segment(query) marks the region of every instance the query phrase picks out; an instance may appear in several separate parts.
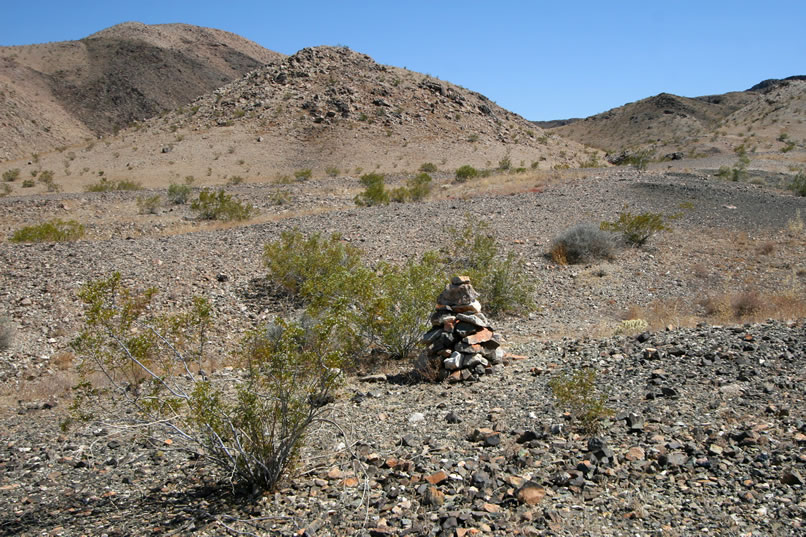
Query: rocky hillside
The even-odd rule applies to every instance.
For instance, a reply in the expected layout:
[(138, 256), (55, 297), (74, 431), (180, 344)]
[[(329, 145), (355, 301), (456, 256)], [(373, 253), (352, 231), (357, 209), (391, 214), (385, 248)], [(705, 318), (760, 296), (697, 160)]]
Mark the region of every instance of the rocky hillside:
[(0, 160), (51, 150), (57, 146), (74, 144), (87, 137), (110, 133), (128, 125), (182, 105), (264, 64), (283, 57), (237, 35), (224, 31), (181, 24), (152, 25), (130, 22), (112, 27), (77, 41), (0, 48)]
[(673, 153), (680, 153), (684, 156), (697, 156), (721, 153), (731, 153), (743, 143), (748, 151), (774, 153), (784, 159), (800, 154), (806, 147), (806, 126), (802, 123), (806, 112), (806, 82), (800, 77), (791, 77), (785, 80), (767, 80), (745, 91), (691, 98), (664, 93), (632, 103), (581, 120), (537, 122), (553, 132), (585, 144), (603, 149), (614, 154), (639, 148), (650, 148), (658, 159)]
[[(466, 163), (481, 168), (495, 168), (504, 163), (516, 168), (575, 167), (596, 153), (577, 143), (547, 134), (521, 117), (502, 108), (480, 94), (422, 74), (376, 63), (369, 56), (344, 48), (318, 47), (305, 49), (288, 58), (267, 65), (176, 110), (139, 124), (99, 143), (74, 148), (69, 157), (59, 153), (44, 156), (32, 167), (54, 170), (57, 181), (69, 190), (71, 181), (79, 190), (103, 172), (105, 178), (138, 180), (149, 186), (160, 186), (192, 174), (200, 184), (220, 183), (233, 176), (256, 182), (310, 168), (315, 175), (358, 174), (373, 170), (388, 173), (415, 171), (426, 161), (449, 173)], [(18, 167), (25, 162), (8, 163), (9, 167)]]

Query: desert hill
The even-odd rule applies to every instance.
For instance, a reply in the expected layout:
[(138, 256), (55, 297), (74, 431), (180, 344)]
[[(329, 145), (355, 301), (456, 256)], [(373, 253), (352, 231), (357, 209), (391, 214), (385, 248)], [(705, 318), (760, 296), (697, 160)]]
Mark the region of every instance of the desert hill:
[(183, 24), (148, 25), (128, 22), (100, 31), (81, 40), (0, 48), (0, 159), (16, 158), (79, 142), (83, 139), (113, 132), (130, 124), (182, 105), (264, 64), (283, 56), (229, 32)]
[(777, 157), (786, 159), (794, 155), (780, 155), (795, 150), (795, 155), (806, 146), (806, 129), (802, 119), (806, 114), (806, 82), (802, 77), (797, 76), (782, 80), (767, 80), (747, 90), (716, 95), (691, 98), (664, 93), (610, 110), (584, 119), (536, 123), (555, 133), (614, 154), (644, 148), (653, 150), (657, 159), (673, 153), (681, 153), (685, 156), (699, 156), (733, 152), (743, 144), (748, 151), (767, 153), (778, 153)]
[[(105, 138), (102, 143), (91, 143), (68, 152), (45, 155), (30, 167), (54, 170), (57, 181), (69, 190), (74, 182), (78, 190), (101, 175), (108, 178), (137, 180), (148, 186), (159, 186), (190, 175), (202, 184), (220, 183), (234, 175), (253, 182), (308, 168), (316, 175), (378, 171), (389, 173), (415, 171), (425, 162), (431, 162), (448, 173), (465, 164), (492, 169), (504, 164), (516, 168), (575, 167), (596, 153), (577, 143), (549, 135), (520, 116), (503, 109), (481, 94), (408, 70), (378, 64), (368, 56), (345, 48), (319, 47), (302, 50), (292, 56), (260, 67), (242, 78), (202, 96), (190, 104)], [(8, 166), (27, 166), (22, 160)]]

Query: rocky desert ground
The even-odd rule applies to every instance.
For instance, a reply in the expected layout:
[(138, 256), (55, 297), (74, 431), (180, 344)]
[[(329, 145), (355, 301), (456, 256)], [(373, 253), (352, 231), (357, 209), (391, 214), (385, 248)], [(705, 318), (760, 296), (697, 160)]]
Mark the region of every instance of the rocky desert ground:
[[(344, 48), (319, 47), (272, 60), (234, 82), (115, 134), (0, 162), (0, 171), (21, 170), (0, 201), (0, 338), (0, 455), (0, 535), (260, 535), (335, 536), (348, 535), (793, 536), (806, 534), (806, 199), (786, 188), (806, 158), (796, 135), (757, 149), (737, 182), (716, 175), (721, 166), (736, 166), (734, 150), (649, 164), (648, 169), (607, 165), (603, 152), (543, 130), (462, 87), (390, 66)], [(506, 354), (503, 363), (459, 382), (426, 382), (412, 375), (414, 360), (381, 361), (345, 376), (335, 398), (309, 432), (295, 465), (273, 491), (243, 490), (163, 427), (134, 427), (117, 412), (67, 424), (81, 357), (70, 345), (86, 321), (77, 293), (85, 283), (117, 272), (136, 288), (156, 287), (155, 309), (180, 312), (198, 295), (210, 300), (215, 321), (209, 336), (207, 374), (221, 383), (240, 379), (233, 352), (246, 331), (296, 310), (267, 280), (263, 247), (288, 230), (339, 235), (370, 264), (401, 263), (445, 246), (453, 228), (484, 221), (503, 250), (518, 255), (535, 290), (533, 311), (490, 318)], [(640, 246), (619, 248), (610, 259), (562, 265), (549, 255), (554, 239), (575, 224), (611, 221), (622, 211), (660, 213), (669, 227)], [(553, 378), (590, 367), (610, 413), (595, 431), (584, 431), (550, 389)], [(432, 163), (433, 191), (422, 201), (363, 207), (354, 202), (364, 172), (383, 171), (388, 187), (404, 185), (425, 162)], [(188, 204), (167, 204), (171, 184), (187, 184), (191, 201), (205, 188), (220, 188), (259, 211), (247, 221), (202, 221)], [(15, 231), (54, 219), (81, 222), (86, 232), (78, 241), (12, 243)], [(463, 163), (488, 170), (480, 177), (458, 183), (454, 170)], [(797, 104), (794, 80), (764, 94)], [(88, 186), (136, 181), (134, 190), (88, 191)], [(742, 95), (722, 107), (730, 112), (757, 97)], [(160, 46), (171, 45), (176, 28), (164, 28)], [(99, 37), (130, 36), (131, 25)], [(54, 171), (51, 182), (38, 180), (44, 170)], [(767, 129), (780, 138), (780, 122)]]

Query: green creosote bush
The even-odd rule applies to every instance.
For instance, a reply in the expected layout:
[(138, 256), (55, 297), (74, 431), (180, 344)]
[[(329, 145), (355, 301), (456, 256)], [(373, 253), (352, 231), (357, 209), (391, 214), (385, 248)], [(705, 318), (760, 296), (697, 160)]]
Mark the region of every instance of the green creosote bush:
[(628, 211), (624, 211), (619, 213), (617, 220), (609, 222), (605, 221), (601, 222), (600, 229), (606, 231), (621, 233), (623, 238), (628, 244), (639, 247), (646, 243), (649, 238), (662, 231), (667, 231), (671, 229), (664, 224), (662, 214), (646, 212), (638, 215), (634, 215)]
[(478, 170), (473, 167), (469, 165), (464, 165), (457, 169), (455, 173), (455, 177), (457, 182), (465, 182), (470, 179), (477, 177), (479, 174)]
[[(295, 323), (282, 321), (269, 328), (253, 330), (243, 339), (237, 376), (208, 376), (202, 369), (205, 363), (205, 344), (213, 318), (211, 307), (205, 299), (195, 297), (189, 311), (169, 316), (158, 316), (152, 304), (156, 289), (136, 291), (122, 284), (120, 274), (116, 273), (109, 278), (91, 282), (78, 293), (84, 305), (85, 324), (72, 346), (84, 360), (80, 368), (81, 382), (76, 388), (72, 409), (74, 418), (86, 420), (94, 418), (94, 408), (107, 409), (113, 420), (130, 421), (163, 429), (183, 443), (184, 448), (198, 453), (222, 469), (232, 484), (263, 490), (272, 490), (293, 463), (309, 426), (322, 416), (339, 382), (343, 355), (328, 348), (328, 327), (321, 324), (308, 330)], [(123, 405), (94, 405), (105, 397), (117, 398)], [(104, 378), (106, 382), (95, 384), (89, 379)]]
[(339, 176), (341, 172), (340, 172), (339, 168), (333, 167), (328, 167), (325, 169), (325, 173), (330, 177), (335, 177)]
[(14, 327), (10, 319), (0, 315), (0, 352), (10, 348), (13, 342), (14, 336)]
[(550, 255), (554, 261), (561, 265), (585, 263), (600, 259), (612, 259), (616, 245), (611, 234), (592, 223), (581, 223), (565, 230), (553, 240), (550, 251)]
[(464, 274), (470, 277), (473, 285), (480, 295), (479, 299), (487, 312), (493, 315), (509, 313), (514, 314), (527, 313), (535, 308), (533, 296), (536, 287), (534, 282), (526, 273), (523, 259), (513, 252), (501, 255), (497, 241), (490, 229), (489, 223), (466, 216), (462, 228), (449, 227), (448, 232), (449, 244), (441, 253), (447, 275)]
[(142, 189), (142, 185), (138, 182), (130, 180), (110, 181), (107, 178), (103, 177), (97, 182), (84, 187), (86, 192), (100, 192), (123, 191), (134, 191)]
[(150, 196), (139, 196), (136, 201), (139, 213), (142, 214), (157, 214), (162, 204), (162, 198), (157, 194)]
[(641, 171), (646, 170), (651, 159), (654, 154), (654, 151), (650, 149), (640, 149), (631, 153), (624, 159), (624, 163), (630, 165), (634, 168)]
[(437, 166), (433, 163), (429, 162), (425, 162), (419, 167), (419, 171), (425, 173), (434, 173), (438, 171), (438, 170)]
[(25, 188), (31, 188), (35, 186), (35, 181), (32, 179), (24, 179), (22, 183), (22, 187)]
[(294, 176), (297, 181), (305, 181), (311, 179), (312, 175), (312, 171), (309, 167), (305, 169), (301, 169), (294, 172)]
[(426, 173), (421, 173), (407, 180), (407, 186), (393, 189), (389, 193), (391, 201), (396, 202), (420, 201), (427, 197), (430, 193), (432, 188), (432, 177)]
[(20, 168), (14, 168), (5, 171), (2, 175), (3, 181), (8, 182), (12, 182), (19, 178), (20, 174)]
[(36, 225), (23, 227), (15, 232), (9, 240), (12, 242), (61, 242), (74, 241), (80, 239), (84, 234), (84, 226), (74, 220), (65, 221), (60, 219), (55, 219)]
[(596, 386), (596, 373), (591, 367), (574, 371), (570, 374), (563, 373), (556, 376), (549, 381), (549, 386), (556, 403), (569, 411), (583, 433), (591, 435), (598, 433), (601, 429), (603, 420), (613, 415), (614, 411), (606, 406), (607, 396), (599, 392)]
[(799, 196), (806, 196), (806, 173), (802, 169), (793, 177), (792, 181), (789, 186), (789, 189)]
[(384, 175), (372, 172), (361, 176), (360, 181), (366, 190), (355, 196), (354, 201), (356, 205), (363, 206), (388, 205), (390, 198), (389, 193), (386, 191), (384, 183)]
[(249, 219), (257, 213), (256, 209), (250, 204), (241, 202), (226, 193), (223, 189), (215, 192), (208, 189), (204, 189), (199, 193), (199, 197), (191, 203), (191, 209), (198, 214), (198, 218), (205, 220), (240, 221)]
[(191, 192), (191, 187), (187, 184), (181, 184), (173, 183), (168, 186), (167, 195), (168, 200), (171, 204), (178, 205), (183, 205), (187, 202)]
[(277, 284), (291, 296), (300, 300), (307, 306), (309, 314), (315, 318), (329, 316), (340, 321), (332, 326), (344, 350), (353, 355), (379, 353), (392, 358), (404, 358), (410, 356), (421, 336), (428, 328), (428, 315), (444, 279), (443, 266), (435, 253), (425, 254), (420, 260), (412, 260), (401, 266), (383, 263), (375, 267), (368, 267), (361, 262), (359, 250), (341, 241), (337, 234), (324, 239), (319, 233), (306, 238), (298, 230), (282, 233), (280, 240), (266, 246), (264, 256), (269, 279)]
[(316, 233), (307, 238), (298, 230), (283, 231), (279, 239), (265, 246), (263, 259), (268, 271), (269, 278), (290, 296), (306, 301), (313, 299), (321, 292), (319, 285), (335, 272), (343, 270), (351, 271), (361, 264), (360, 253), (358, 249), (342, 241), (340, 236), (336, 234), (326, 237)]

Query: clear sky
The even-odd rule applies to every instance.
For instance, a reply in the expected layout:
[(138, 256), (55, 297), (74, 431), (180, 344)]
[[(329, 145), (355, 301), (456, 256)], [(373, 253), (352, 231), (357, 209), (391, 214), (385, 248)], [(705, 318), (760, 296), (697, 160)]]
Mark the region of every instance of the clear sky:
[(594, 1), (438, 1), (356, 1), (348, 0), (312, 1), (142, 0), (134, 1), (6, 0), (0, 12), (0, 45), (16, 45), (79, 39), (120, 22), (137, 21), (152, 24), (179, 22), (222, 29), (244, 36), (271, 50), (291, 54), (304, 47), (320, 45), (346, 45), (383, 63), (426, 73), (484, 94), (496, 102), (532, 121), (586, 116), (663, 92), (694, 96), (746, 89), (764, 79), (806, 74), (806, 0)]

